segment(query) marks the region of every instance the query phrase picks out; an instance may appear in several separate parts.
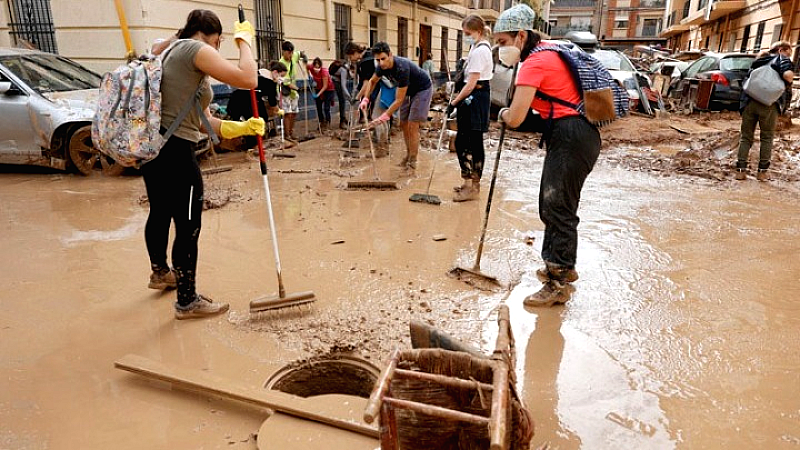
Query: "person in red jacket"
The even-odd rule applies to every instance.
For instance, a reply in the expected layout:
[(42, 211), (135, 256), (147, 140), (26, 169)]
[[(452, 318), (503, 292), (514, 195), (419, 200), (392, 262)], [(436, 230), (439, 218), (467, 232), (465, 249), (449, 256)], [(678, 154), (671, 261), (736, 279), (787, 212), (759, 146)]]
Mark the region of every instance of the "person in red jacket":
[(498, 118), (513, 129), (522, 124), (531, 108), (535, 110), (543, 117), (551, 118), (543, 135), (546, 151), (540, 183), (539, 202), (539, 215), (545, 226), (542, 253), (545, 267), (537, 271), (537, 276), (544, 284), (539, 291), (527, 297), (523, 303), (527, 306), (547, 306), (568, 301), (572, 283), (579, 278), (575, 269), (578, 239), (577, 228), (580, 219), (577, 214), (582, 188), (600, 153), (601, 141), (599, 130), (573, 108), (543, 99), (535, 94), (540, 92), (572, 104), (578, 104), (581, 98), (570, 70), (556, 51), (531, 52), (541, 44), (541, 37), (533, 28), (535, 14), (527, 5), (519, 4), (503, 12), (496, 22), (494, 32), (495, 41), (500, 45), (499, 54), (503, 64), (512, 66), (520, 62), (514, 96), (510, 108), (504, 108), (499, 113)]
[(322, 129), (327, 129), (331, 121), (331, 107), (334, 97), (334, 87), (333, 82), (327, 69), (323, 67), (322, 60), (317, 56), (308, 67), (309, 74), (313, 79), (315, 84), (315, 88), (312, 92), (312, 96), (316, 103), (318, 118)]

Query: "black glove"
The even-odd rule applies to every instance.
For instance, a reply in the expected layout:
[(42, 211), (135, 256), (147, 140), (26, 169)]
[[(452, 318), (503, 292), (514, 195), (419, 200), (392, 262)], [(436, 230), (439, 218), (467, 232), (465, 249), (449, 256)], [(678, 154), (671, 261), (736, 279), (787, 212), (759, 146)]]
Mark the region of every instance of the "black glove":
[(356, 105), (359, 101), (358, 97), (352, 96), (349, 100), (350, 105)]
[(450, 117), (453, 112), (455, 111), (456, 107), (452, 103), (448, 103), (445, 113), (447, 117)]

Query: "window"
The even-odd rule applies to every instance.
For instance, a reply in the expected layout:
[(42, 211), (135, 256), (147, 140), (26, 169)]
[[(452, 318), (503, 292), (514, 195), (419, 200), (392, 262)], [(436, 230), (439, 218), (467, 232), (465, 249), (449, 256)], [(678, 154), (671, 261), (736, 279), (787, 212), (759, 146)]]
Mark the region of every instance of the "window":
[[(345, 56), (345, 48), (347, 44), (351, 39), (350, 33), (351, 11), (351, 7), (344, 4), (334, 3), (335, 21), (335, 35), (336, 57), (338, 59), (343, 59)], [(370, 23), (372, 20), (372, 15), (370, 18)]]
[(761, 50), (761, 45), (762, 43), (765, 26), (765, 22), (763, 21), (758, 24), (758, 26), (755, 39), (754, 47), (754, 51), (758, 52), (759, 51)]
[(463, 33), (462, 29), (457, 31), (456, 54), (456, 60), (460, 60), (463, 56)]
[(783, 26), (782, 24), (777, 24), (776, 26), (775, 24), (773, 31), (771, 44), (773, 44), (777, 42), (781, 39), (782, 30)]
[(254, 5), (255, 9), (255, 19), (257, 54), (257, 59), (265, 65), (268, 61), (280, 58), (281, 54), (281, 45), (283, 38), (281, 15), (281, 4), (280, 0), (256, 0)]
[(408, 19), (399, 16), (398, 21), (398, 55), (403, 57), (407, 57), (408, 41)]
[(375, 14), (370, 14), (369, 18), (369, 42), (371, 48), (379, 41), (378, 28), (378, 18)]
[(55, 38), (55, 34), (50, 3), (50, 0), (10, 0), (9, 9), (11, 14), (10, 33), (16, 44), (26, 42), (43, 51), (53, 53), (58, 53)]
[(742, 38), (742, 42), (740, 48), (740, 52), (745, 53), (743, 52), (747, 52), (750, 30), (751, 25), (747, 24), (744, 29), (744, 33)]
[(627, 29), (628, 27), (628, 20), (616, 20), (614, 23), (614, 28), (619, 29)]
[(448, 42), (449, 40), (448, 35), (449, 31), (447, 27), (442, 27), (441, 44), (441, 52), (440, 71), (446, 71), (448, 54)]

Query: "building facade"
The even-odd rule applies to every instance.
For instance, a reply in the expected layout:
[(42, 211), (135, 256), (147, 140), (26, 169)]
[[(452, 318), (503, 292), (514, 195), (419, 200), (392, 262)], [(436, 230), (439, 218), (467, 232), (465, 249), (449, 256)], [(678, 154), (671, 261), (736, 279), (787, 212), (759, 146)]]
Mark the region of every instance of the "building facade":
[[(246, 0), (241, 2), (246, 10), (246, 16), (256, 27), (257, 35), (254, 47), (261, 62), (280, 57), (280, 45), (283, 40), (291, 41), (311, 58), (320, 56), (326, 63), (343, 55), (344, 45), (350, 40), (369, 45), (382, 40), (389, 43), (395, 54), (407, 57), (421, 65), (428, 53), (432, 54), (435, 67), (441, 71), (448, 65), (452, 71), (456, 60), (467, 53), (462, 40), (461, 21), (467, 14), (476, 13), (492, 23), (504, 9), (512, 5), (510, 0)], [(75, 60), (101, 73), (119, 65), (127, 53), (121, 30), (119, 17), (113, 1), (99, 0), (68, 1), (64, 0), (0, 0), (0, 46), (30, 46), (57, 53)], [(221, 51), (224, 56), (234, 59), (237, 54), (230, 32), (237, 17), (238, 0), (122, 0), (122, 6), (136, 53), (145, 53), (156, 39), (170, 36), (181, 26), (192, 9), (211, 9), (219, 15), (228, 38), (222, 43)]]
[(794, 55), (795, 65), (797, 65), (798, 53), (797, 49), (800, 44), (800, 2), (796, 0), (670, 0), (665, 16), (666, 27), (661, 35), (669, 40), (666, 45), (677, 50), (708, 50), (720, 52), (734, 52), (757, 53), (767, 49), (774, 43), (780, 40), (787, 40), (795, 46)]
[(666, 3), (666, 0), (555, 0), (551, 6), (549, 19), (553, 38), (561, 38), (571, 31), (589, 31), (595, 34), (602, 45), (624, 49), (640, 45), (662, 44), (666, 41), (660, 35)]
[(603, 46), (625, 49), (640, 45), (664, 44), (667, 40), (660, 36), (666, 4), (666, 0), (555, 0), (550, 7), (550, 27), (552, 37), (556, 39), (561, 38), (571, 31), (589, 31), (595, 34)]

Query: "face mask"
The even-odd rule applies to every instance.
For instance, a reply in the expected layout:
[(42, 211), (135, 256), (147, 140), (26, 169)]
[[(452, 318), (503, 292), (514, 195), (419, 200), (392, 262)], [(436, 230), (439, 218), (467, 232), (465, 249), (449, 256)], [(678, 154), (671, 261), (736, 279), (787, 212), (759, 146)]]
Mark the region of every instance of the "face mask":
[(512, 45), (513, 46), (503, 46), (498, 49), (498, 55), (501, 62), (505, 65), (511, 67), (518, 63), (520, 60), (521, 51), (517, 47)]
[(474, 38), (470, 35), (465, 35), (464, 38), (464, 42), (466, 45), (471, 47), (474, 43), (475, 42)]

